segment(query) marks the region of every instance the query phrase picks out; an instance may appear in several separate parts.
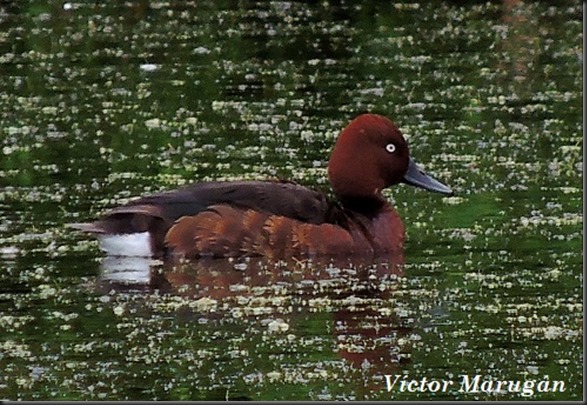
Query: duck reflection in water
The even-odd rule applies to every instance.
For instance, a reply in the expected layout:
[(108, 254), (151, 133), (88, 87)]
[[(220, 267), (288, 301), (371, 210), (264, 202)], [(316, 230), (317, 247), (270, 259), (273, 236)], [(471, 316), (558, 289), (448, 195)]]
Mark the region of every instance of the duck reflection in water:
[[(263, 258), (184, 260), (174, 262), (144, 263), (147, 267), (129, 269), (129, 265), (138, 263), (108, 257), (103, 261), (101, 278), (97, 287), (104, 293), (119, 292), (145, 294), (146, 299), (151, 293), (183, 297), (185, 304), (174, 310), (177, 318), (182, 321), (195, 323), (204, 318), (207, 325), (238, 323), (267, 327), (267, 322), (279, 320), (276, 327), (287, 326), (281, 332), (302, 340), (307, 333), (300, 325), (305, 325), (319, 313), (331, 315), (325, 325), (317, 327), (331, 336), (319, 336), (332, 344), (334, 352), (350, 366), (373, 377), (398, 371), (409, 362), (409, 351), (402, 342), (412, 332), (413, 322), (397, 315), (397, 299), (394, 295), (403, 274), (403, 253), (383, 258), (361, 260), (357, 258), (329, 258), (273, 261)], [(136, 305), (137, 316), (151, 316), (140, 300), (132, 299), (128, 305)], [(367, 389), (381, 389), (383, 382), (369, 378)], [(323, 315), (317, 319), (325, 320)]]

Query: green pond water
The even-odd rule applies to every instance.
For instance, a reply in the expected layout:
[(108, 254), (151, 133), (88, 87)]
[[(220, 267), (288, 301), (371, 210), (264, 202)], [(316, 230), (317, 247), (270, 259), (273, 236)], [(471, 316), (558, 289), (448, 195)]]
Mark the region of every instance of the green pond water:
[[(399, 1), (387, 2), (209, 1), (47, 2), (25, 0), (0, 4), (0, 398), (15, 400), (190, 400), (209, 399), (413, 400), (417, 399), (474, 400), (583, 399), (583, 237), (582, 4), (576, 1)], [(452, 198), (401, 185), (385, 192), (405, 221), (407, 235), (403, 259), (376, 262), (318, 259), (309, 261), (203, 260), (178, 266), (155, 261), (129, 262), (104, 257), (95, 240), (72, 231), (65, 224), (87, 221), (134, 196), (171, 188), (195, 181), (285, 178), (329, 192), (325, 166), (338, 132), (357, 114), (370, 110), (394, 119), (410, 143), (412, 155), (427, 171), (456, 190)], [(499, 387), (497, 381), (520, 383)]]

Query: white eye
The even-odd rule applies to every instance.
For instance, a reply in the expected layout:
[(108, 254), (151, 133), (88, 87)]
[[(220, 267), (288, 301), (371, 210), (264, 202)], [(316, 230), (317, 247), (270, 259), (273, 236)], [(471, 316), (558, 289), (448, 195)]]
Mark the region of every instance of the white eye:
[(396, 149), (396, 146), (392, 143), (388, 144), (387, 144), (385, 148), (387, 152), (392, 153), (394, 153)]

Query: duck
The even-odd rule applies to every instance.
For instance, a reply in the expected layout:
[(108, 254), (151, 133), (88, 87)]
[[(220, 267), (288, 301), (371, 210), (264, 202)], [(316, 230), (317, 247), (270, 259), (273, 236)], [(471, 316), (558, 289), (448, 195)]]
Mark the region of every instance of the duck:
[(101, 248), (110, 256), (137, 256), (157, 258), (186, 258), (263, 256), (275, 259), (295, 257), (334, 256), (378, 256), (402, 252), (406, 230), (400, 215), (382, 194), (382, 190), (402, 183), (445, 195), (453, 195), (452, 189), (426, 173), (410, 156), (408, 144), (398, 127), (387, 117), (372, 113), (364, 113), (357, 116), (341, 131), (331, 152), (327, 172), (333, 196), (287, 180), (218, 181), (194, 183), (181, 188), (140, 197), (110, 210), (94, 222), (70, 225), (78, 230), (93, 234), (99, 239)]

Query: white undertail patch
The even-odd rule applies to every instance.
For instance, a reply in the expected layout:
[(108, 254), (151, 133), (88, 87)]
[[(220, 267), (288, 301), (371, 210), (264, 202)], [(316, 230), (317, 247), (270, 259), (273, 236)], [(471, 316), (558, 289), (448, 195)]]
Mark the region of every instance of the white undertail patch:
[(151, 237), (149, 232), (141, 232), (143, 233), (121, 234), (107, 234), (97, 235), (100, 241), (100, 248), (110, 256), (144, 257), (150, 257), (153, 255), (151, 241)]

